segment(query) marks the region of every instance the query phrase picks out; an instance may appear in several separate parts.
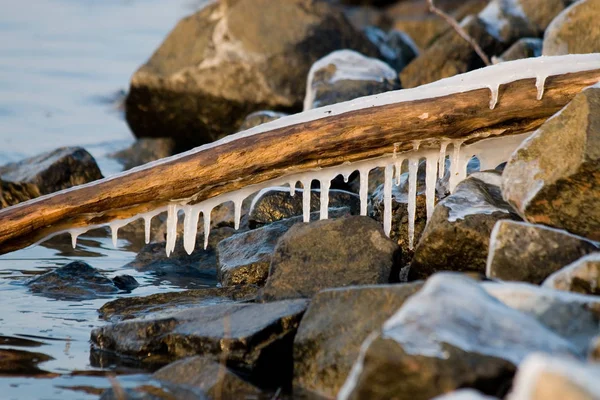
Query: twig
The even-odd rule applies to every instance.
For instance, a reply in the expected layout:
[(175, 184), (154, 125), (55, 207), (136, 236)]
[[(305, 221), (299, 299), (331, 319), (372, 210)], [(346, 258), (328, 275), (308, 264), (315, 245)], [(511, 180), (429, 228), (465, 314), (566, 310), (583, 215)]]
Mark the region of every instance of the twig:
[(454, 18), (440, 9), (435, 6), (433, 0), (427, 0), (429, 5), (429, 10), (444, 19), (462, 38), (470, 44), (482, 60), (486, 66), (492, 65), (491, 64), (490, 60), (478, 44), (459, 24)]

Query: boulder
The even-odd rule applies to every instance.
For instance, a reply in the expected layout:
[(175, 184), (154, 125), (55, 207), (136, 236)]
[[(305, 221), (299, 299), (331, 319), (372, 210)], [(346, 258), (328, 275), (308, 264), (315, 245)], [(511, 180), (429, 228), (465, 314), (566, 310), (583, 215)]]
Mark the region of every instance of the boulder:
[(4, 181), (0, 178), (0, 209), (3, 208), (18, 204), (18, 203), (29, 200), (36, 197), (39, 197), (41, 194), (37, 185), (28, 183), (17, 183)]
[(573, 54), (596, 53), (600, 52), (600, 28), (597, 17), (600, 12), (600, 1), (596, 0), (582, 0), (576, 2), (566, 9), (555, 18), (548, 27), (544, 36), (543, 51), (543, 55), (558, 55)]
[(504, 169), (502, 187), (504, 197), (528, 222), (545, 224), (596, 240), (600, 240), (600, 209), (597, 205), (600, 201), (600, 111), (600, 86), (593, 86), (580, 93), (554, 117), (549, 119), (527, 140), (513, 154)]
[(335, 51), (320, 59), (314, 63), (309, 72), (308, 77), (306, 95), (304, 101), (304, 111), (351, 100), (356, 98), (385, 92), (400, 88), (396, 71), (387, 64), (377, 59), (367, 57), (355, 51), (345, 49)]
[(600, 295), (600, 253), (593, 253), (579, 259), (555, 272), (544, 281), (542, 286), (559, 290), (567, 291), (585, 294)]
[(543, 40), (536, 38), (522, 38), (517, 41), (503, 53), (501, 55), (497, 61), (509, 61), (533, 57), (537, 57), (541, 56), (542, 52), (542, 48)]
[(266, 0), (236, 0), (210, 3), (194, 14), (181, 20), (148, 61), (132, 77), (129, 94), (126, 101), (126, 119), (136, 137), (172, 137), (179, 147), (191, 148), (235, 132), (248, 114), (261, 109), (282, 110), (300, 110), (305, 90), (306, 77), (311, 66), (316, 60), (337, 49), (346, 48), (355, 50), (369, 56), (378, 56), (378, 49), (347, 21), (340, 10), (323, 1), (301, 0), (278, 1)]
[(40, 194), (47, 194), (103, 178), (100, 170), (93, 157), (85, 149), (78, 147), (63, 147), (15, 163), (11, 163), (0, 167), (0, 177), (7, 181), (32, 184), (37, 186)]
[(127, 357), (133, 357), (147, 363), (164, 363), (189, 356), (202, 355), (216, 361), (224, 360), (228, 366), (241, 371), (260, 385), (289, 385), (292, 377), (292, 348), (293, 338), (301, 318), (308, 304), (307, 300), (298, 299), (274, 302), (265, 304), (239, 303), (227, 303), (188, 309), (161, 318), (125, 321), (97, 328), (92, 331), (91, 340), (96, 349), (120, 354)]
[(252, 113), (246, 116), (239, 128), (239, 131), (243, 131), (268, 122), (276, 120), (287, 115), (286, 113), (272, 111), (266, 110), (261, 110)]
[(419, 54), (419, 49), (410, 37), (404, 32), (396, 30), (392, 30), (387, 33), (377, 27), (369, 26), (363, 30), (366, 35), (374, 44), (378, 46), (382, 59), (398, 73)]
[(134, 142), (131, 146), (123, 150), (117, 152), (110, 155), (110, 157), (115, 159), (123, 165), (124, 170), (128, 170), (135, 167), (163, 158), (171, 156), (178, 152), (175, 142), (172, 138), (140, 138)]
[(380, 224), (368, 217), (350, 216), (337, 219), (316, 221), (308, 224), (296, 224), (280, 238), (272, 258), (268, 278), (261, 295), (263, 301), (291, 298), (310, 297), (322, 289), (363, 284), (380, 284), (389, 282), (393, 271), (397, 274), (397, 245), (385, 236)]
[(436, 272), (445, 270), (467, 272), (485, 273), (486, 262), (488, 254), (490, 234), (496, 222), (503, 219), (521, 220), (509, 204), (504, 201), (499, 187), (501, 178), (499, 173), (494, 171), (475, 173), (457, 185), (453, 194), (440, 201), (436, 206), (433, 213), (422, 234), (414, 253), (409, 273), (409, 280), (424, 279)]
[(538, 351), (572, 356), (578, 353), (569, 342), (551, 331), (534, 319), (501, 303), (489, 295), (476, 281), (456, 273), (439, 273), (430, 278), (421, 290), (406, 301), (399, 311), (384, 323), (381, 329), (372, 333), (363, 343), (360, 354), (338, 397), (339, 400), (407, 398), (416, 400), (427, 399), (461, 388), (474, 388), (485, 394), (502, 397), (509, 385), (517, 365), (529, 354)]
[(540, 284), (549, 276), (563, 267), (589, 253), (599, 250), (597, 244), (584, 238), (573, 235), (565, 231), (538, 225), (506, 220), (502, 220), (497, 222), (491, 234), (490, 240), (489, 253), (486, 266), (486, 275), (491, 278)]
[(361, 344), (373, 330), (377, 329), (402, 306), (406, 299), (421, 288), (422, 283), (410, 284), (359, 286), (324, 290), (315, 295), (301, 322), (294, 340), (294, 386), (329, 398), (334, 398), (346, 379), (359, 353)]

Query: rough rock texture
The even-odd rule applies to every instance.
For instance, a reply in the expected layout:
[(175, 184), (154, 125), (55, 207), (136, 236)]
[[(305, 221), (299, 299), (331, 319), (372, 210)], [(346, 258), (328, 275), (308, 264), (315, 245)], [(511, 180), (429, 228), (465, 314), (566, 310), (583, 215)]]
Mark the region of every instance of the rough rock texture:
[(596, 243), (589, 241), (584, 238), (572, 235), (567, 232), (543, 226), (520, 222), (503, 220), (496, 224), (491, 234), (489, 252), (486, 268), (486, 275), (491, 278), (514, 281), (521, 281), (539, 284), (550, 275), (570, 263), (589, 253), (599, 250)]
[(26, 183), (21, 183), (7, 182), (0, 179), (0, 208), (5, 208), (36, 197), (41, 195), (37, 185)]
[(577, 95), (560, 113), (546, 121), (531, 137), (522, 144), (509, 160), (504, 170), (502, 188), (504, 197), (530, 222), (544, 224), (567, 230), (573, 233), (600, 241), (600, 150), (600, 87), (591, 87)]
[[(255, 197), (251, 205), (248, 218), (250, 227), (253, 228), (291, 217), (302, 215), (303, 211), (302, 205), (303, 189), (298, 189), (292, 197), (289, 188), (276, 187), (263, 190)], [(360, 202), (359, 198), (356, 194), (341, 190), (331, 189), (329, 192), (329, 208), (333, 208), (350, 207), (351, 214), (359, 214), (360, 208)], [(320, 211), (320, 190), (311, 190), (311, 213)]]
[(600, 398), (600, 388), (598, 384), (600, 377), (600, 366), (596, 364), (586, 364), (564, 357), (556, 357), (540, 354), (528, 356), (521, 365), (515, 378), (513, 389), (506, 400), (591, 400)]
[(600, 295), (600, 253), (594, 253), (585, 256), (562, 268), (551, 275), (543, 282), (543, 286), (554, 289), (592, 295)]
[(91, 340), (98, 349), (106, 350), (141, 359), (145, 362), (163, 362), (195, 355), (204, 355), (216, 361), (225, 358), (228, 366), (245, 372), (255, 381), (261, 384), (276, 385), (285, 385), (290, 383), (292, 371), (292, 346), (293, 338), (301, 318), (308, 304), (308, 300), (298, 299), (261, 304), (245, 304), (227, 303), (188, 309), (164, 318), (126, 321), (94, 329), (91, 334)]
[(484, 273), (488, 254), (490, 234), (496, 222), (502, 219), (520, 219), (509, 204), (504, 201), (499, 187), (500, 181), (500, 173), (490, 171), (476, 173), (458, 184), (453, 194), (445, 198), (437, 204), (416, 248), (411, 264), (409, 275), (410, 280), (426, 278), (436, 272), (444, 270)]
[(351, 216), (332, 220), (324, 220), (293, 226), (279, 241), (272, 258), (268, 278), (260, 298), (267, 301), (288, 298), (310, 297), (322, 289), (362, 284), (377, 284), (389, 282), (393, 271), (398, 267), (395, 261), (397, 245), (385, 236), (379, 223), (368, 217)]
[(377, 329), (402, 306), (405, 300), (421, 288), (422, 283), (413, 284), (360, 286), (325, 290), (315, 295), (301, 322), (294, 340), (294, 387), (300, 387), (328, 398), (334, 398), (345, 381), (358, 354), (362, 343), (372, 331)]
[(243, 131), (268, 122), (278, 119), (287, 115), (286, 113), (272, 111), (266, 110), (260, 110), (252, 113), (246, 116), (238, 130)]
[(378, 28), (373, 26), (364, 28), (364, 32), (373, 43), (378, 46), (379, 50), (384, 61), (392, 67), (395, 71), (399, 72), (419, 54), (419, 49), (410, 37), (406, 33), (396, 30), (392, 30), (387, 33)]
[(419, 292), (408, 299), (399, 311), (384, 323), (381, 331), (372, 333), (364, 342), (360, 354), (339, 396), (339, 400), (356, 399), (371, 399), (408, 398), (416, 400), (427, 399), (461, 388), (474, 388), (486, 394), (502, 396), (508, 387), (516, 366), (530, 353), (537, 351), (568, 355), (577, 354), (571, 344), (545, 327), (533, 318), (507, 307), (492, 297), (476, 282), (464, 276), (450, 273), (440, 273), (430, 278)]
[(582, 0), (576, 2), (569, 7), (556, 17), (548, 27), (544, 37), (543, 52), (544, 55), (555, 55), (574, 54), (593, 53), (600, 52), (600, 26), (598, 23), (598, 16), (600, 13), (600, 1), (596, 0)]
[(222, 365), (209, 358), (197, 356), (180, 360), (170, 364), (155, 372), (152, 377), (161, 381), (173, 384), (189, 386), (201, 389), (210, 399), (236, 399), (255, 398), (261, 394), (260, 390), (251, 384), (246, 382)]
[(116, 322), (136, 318), (156, 318), (160, 315), (167, 315), (184, 309), (216, 304), (223, 303), (249, 301), (254, 299), (256, 295), (257, 287), (250, 285), (243, 286), (234, 286), (223, 288), (207, 288), (174, 292), (156, 293), (148, 296), (138, 297), (124, 297), (105, 303), (98, 311), (102, 319), (112, 322)]
[(47, 297), (65, 300), (79, 300), (92, 299), (116, 293), (121, 289), (110, 279), (106, 277), (97, 270), (85, 262), (79, 261), (74, 261), (64, 266), (36, 277), (27, 282), (27, 285), (32, 292), (40, 294)]
[(304, 111), (351, 100), (356, 98), (385, 92), (400, 88), (396, 71), (387, 64), (380, 60), (374, 58), (370, 58), (351, 50), (344, 49), (333, 52), (315, 62), (309, 71), (306, 94), (304, 101)]
[(301, 0), (278, 1), (266, 0), (237, 0), (214, 2), (192, 15), (181, 20), (145, 65), (134, 74), (126, 104), (126, 119), (137, 137), (173, 137), (178, 145), (190, 148), (219, 138), (236, 131), (247, 114), (261, 109), (284, 110), (296, 110), (301, 107), (307, 73), (316, 60), (337, 49), (349, 48), (370, 56), (378, 56), (376, 47), (349, 23), (338, 9), (323, 1)]
[(129, 148), (122, 150), (111, 155), (111, 157), (120, 162), (126, 170), (163, 158), (176, 154), (177, 150), (174, 139), (169, 138), (140, 138), (133, 143)]
[(522, 38), (517, 41), (507, 50), (499, 57), (499, 61), (509, 61), (533, 57), (537, 57), (541, 56), (542, 52), (542, 48), (543, 40), (536, 38)]
[(36, 185), (41, 194), (47, 194), (74, 186), (90, 182), (102, 178), (102, 174), (93, 157), (83, 148), (75, 147), (63, 147), (15, 163), (11, 163), (0, 167), (0, 177), (4, 180), (22, 183), (28, 183)]

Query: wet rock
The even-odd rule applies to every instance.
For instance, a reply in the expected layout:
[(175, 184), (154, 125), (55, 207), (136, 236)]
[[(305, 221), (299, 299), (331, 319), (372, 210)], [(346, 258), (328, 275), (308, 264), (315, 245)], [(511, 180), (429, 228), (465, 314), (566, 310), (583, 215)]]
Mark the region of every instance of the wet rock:
[(263, 302), (287, 298), (310, 297), (322, 289), (363, 284), (379, 284), (389, 282), (393, 270), (397, 273), (395, 260), (397, 247), (383, 232), (380, 224), (368, 217), (350, 216), (337, 219), (316, 221), (308, 224), (296, 224), (280, 238), (272, 258), (268, 278), (261, 296)]
[(542, 40), (537, 38), (522, 38), (517, 41), (507, 50), (500, 56), (498, 61), (509, 61), (533, 57), (537, 57), (541, 56), (542, 52)]
[(123, 166), (125, 171), (126, 170), (142, 165), (159, 159), (171, 156), (177, 153), (177, 149), (174, 140), (170, 138), (140, 138), (133, 143), (129, 148), (120, 151), (111, 155), (111, 157), (117, 159)]
[(496, 222), (502, 219), (521, 220), (510, 205), (503, 200), (499, 185), (501, 178), (499, 173), (492, 171), (475, 173), (457, 185), (453, 194), (440, 201), (435, 208), (431, 218), (427, 225), (415, 250), (409, 273), (409, 280), (424, 279), (436, 272), (445, 270), (467, 272), (474, 272), (485, 273), (490, 234)]
[(113, 278), (112, 281), (115, 286), (120, 290), (127, 291), (131, 291), (139, 286), (139, 284), (135, 278), (129, 275), (123, 274), (125, 275), (120, 275)]
[(491, 233), (489, 251), (486, 268), (486, 276), (493, 278), (514, 281), (522, 281), (536, 284), (540, 284), (549, 276), (563, 267), (589, 253), (600, 250), (595, 243), (561, 230), (521, 222), (502, 220), (497, 223)]
[(476, 282), (467, 277), (451, 273), (440, 273), (430, 278), (419, 292), (408, 299), (399, 311), (384, 323), (382, 329), (371, 334), (362, 345), (361, 352), (340, 394), (339, 399), (385, 399), (394, 398), (427, 399), (461, 388), (472, 388), (486, 394), (502, 397), (509, 386), (511, 378), (518, 364), (529, 354), (535, 352), (546, 352), (571, 356), (578, 354), (569, 342), (552, 332), (534, 319), (504, 305), (492, 297)]
[(287, 115), (289, 115), (285, 113), (266, 110), (260, 110), (247, 115), (239, 128), (239, 131), (243, 131), (268, 122), (278, 119)]
[(152, 377), (161, 381), (173, 384), (189, 386), (201, 389), (210, 399), (236, 399), (255, 398), (262, 394), (260, 390), (251, 384), (243, 380), (221, 364), (209, 358), (197, 356), (180, 360), (170, 364), (155, 372)]
[(130, 127), (137, 137), (172, 137), (179, 146), (190, 148), (219, 138), (236, 131), (247, 114), (261, 109), (282, 110), (298, 110), (301, 106), (305, 90), (306, 77), (311, 66), (316, 60), (335, 50), (342, 48), (353, 49), (369, 56), (377, 56), (378, 50), (342, 16), (341, 11), (325, 2), (305, 0), (278, 1), (264, 0), (240, 0), (211, 3), (194, 14), (181, 20), (145, 65), (134, 74), (126, 104), (126, 117)]
[(195, 355), (204, 355), (215, 361), (226, 360), (228, 366), (243, 372), (260, 385), (285, 385), (290, 383), (292, 371), (292, 341), (302, 315), (308, 305), (308, 301), (299, 299), (262, 304), (251, 304), (227, 303), (188, 309), (164, 318), (126, 321), (94, 329), (91, 335), (91, 340), (98, 349), (114, 352), (130, 357), (135, 357), (145, 362), (169, 361)]
[(585, 0), (581, 1), (577, 1), (557, 16), (548, 27), (544, 37), (543, 52), (544, 55), (557, 55), (574, 54), (595, 53), (600, 52), (600, 29), (597, 18), (600, 12), (600, 1), (596, 0)]
[(376, 94), (400, 88), (395, 70), (385, 63), (377, 59), (367, 57), (354, 51), (345, 49), (335, 51), (315, 62), (309, 71), (306, 95), (304, 102), (304, 110), (307, 110), (351, 100), (359, 97)]
[(28, 183), (36, 185), (41, 194), (47, 194), (102, 178), (102, 174), (93, 157), (85, 149), (78, 147), (63, 147), (15, 163), (11, 163), (0, 167), (0, 175), (3, 180), (22, 183)]
[(507, 400), (590, 400), (600, 398), (600, 389), (597, 383), (600, 378), (600, 366), (596, 364), (587, 364), (565, 357), (557, 357), (541, 354), (535, 354), (527, 357), (519, 367), (511, 393), (507, 396)]
[(142, 386), (134, 388), (126, 388), (120, 387), (107, 389), (102, 394), (99, 400), (185, 400), (210, 400), (201, 389), (165, 383), (160, 384), (156, 382), (152, 382)]
[(502, 188), (505, 199), (514, 206), (527, 221), (553, 226), (595, 240), (600, 240), (600, 209), (597, 205), (600, 201), (600, 128), (600, 87), (593, 86), (580, 93), (554, 117), (547, 120), (510, 158), (504, 170)]
[(492, 397), (484, 395), (477, 391), (472, 389), (462, 389), (444, 395), (438, 396), (431, 400), (493, 400), (498, 398)]
[(392, 30), (387, 33), (376, 27), (370, 26), (364, 29), (364, 33), (374, 44), (378, 46), (379, 50), (384, 61), (398, 72), (402, 70), (409, 63), (419, 54), (419, 49), (410, 37), (406, 33), (396, 30)]
[(585, 294), (600, 295), (600, 253), (594, 253), (585, 256), (562, 268), (551, 275), (544, 281), (542, 286), (559, 290), (567, 291)]
[(294, 387), (314, 392), (329, 398), (334, 398), (345, 381), (358, 354), (362, 343), (372, 331), (377, 329), (402, 306), (406, 299), (422, 287), (422, 283), (411, 283), (413, 284), (360, 286), (325, 290), (318, 293), (314, 296), (302, 320), (294, 341)]
[[(2, 348), (0, 351), (0, 373), (4, 376), (16, 376), (39, 377), (51, 377), (56, 374), (43, 370), (39, 368), (38, 364), (53, 360), (54, 358), (43, 353), (12, 349), (6, 349)], [(2, 343), (6, 345), (11, 343)]]
[[(252, 202), (249, 213), (249, 226), (253, 228), (291, 217), (303, 215), (302, 199), (303, 195), (303, 189), (296, 189), (295, 195), (291, 197), (289, 188), (279, 187), (274, 187), (259, 192)], [(336, 208), (349, 207), (352, 214), (359, 214), (360, 210), (360, 202), (359, 198), (356, 194), (341, 190), (331, 189), (329, 192), (329, 208)], [(320, 210), (320, 190), (313, 190), (311, 192), (311, 213), (316, 212)]]
[(134, 268), (140, 271), (149, 272), (161, 280), (167, 280), (174, 284), (186, 288), (191, 288), (199, 285), (204, 286), (208, 283), (216, 281), (217, 268), (216, 251), (216, 245), (222, 240), (232, 235), (236, 232), (233, 228), (225, 227), (211, 230), (207, 247), (204, 251), (204, 234), (198, 235), (196, 240), (195, 249), (189, 256), (183, 247), (183, 239), (178, 239), (173, 253), (167, 258), (164, 242), (148, 244), (139, 252), (134, 260), (123, 268)]
[(257, 287), (250, 285), (243, 286), (234, 286), (223, 288), (208, 288), (189, 290), (178, 292), (174, 292), (156, 293), (148, 296), (138, 297), (124, 297), (106, 303), (98, 310), (100, 317), (107, 321), (114, 322), (136, 318), (156, 318), (159, 316), (167, 315), (184, 309), (230, 302), (240, 302), (253, 300), (256, 295)]
[(3, 208), (18, 204), (18, 203), (32, 199), (41, 195), (37, 185), (26, 183), (17, 183), (4, 181), (0, 178), (0, 208)]
[(96, 269), (84, 262), (80, 261), (74, 261), (64, 266), (36, 277), (28, 281), (27, 285), (32, 292), (40, 294), (44, 296), (61, 300), (81, 300), (92, 299), (116, 293), (119, 289), (114, 282), (102, 274)]

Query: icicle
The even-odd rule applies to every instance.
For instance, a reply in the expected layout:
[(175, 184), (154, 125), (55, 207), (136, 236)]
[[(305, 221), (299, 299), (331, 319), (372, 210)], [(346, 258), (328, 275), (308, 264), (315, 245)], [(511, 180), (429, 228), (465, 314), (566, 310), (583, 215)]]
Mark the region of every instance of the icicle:
[(537, 100), (541, 100), (543, 98), (545, 82), (547, 77), (546, 75), (537, 75), (536, 78), (537, 98)]
[(393, 168), (394, 168), (393, 164), (390, 164), (385, 167), (384, 182), (384, 230), (385, 234), (389, 237), (391, 232), (392, 212), (392, 194)]
[(408, 181), (409, 185), (408, 194), (408, 236), (409, 242), (408, 246), (411, 250), (413, 249), (415, 220), (416, 208), (417, 180), (417, 176), (419, 160), (416, 156), (409, 159), (408, 170), (409, 168), (409, 176)]
[(211, 216), (212, 208), (210, 208), (203, 212), (204, 226), (204, 250), (206, 250), (207, 249), (210, 232)]
[(460, 150), (462, 143), (461, 141), (454, 141), (453, 144), (453, 150), (450, 169), (449, 188), (451, 193), (453, 192), (455, 187), (460, 181)]
[(320, 180), (320, 219), (323, 220), (328, 218), (329, 196), (329, 190), (331, 182), (328, 178), (324, 178)]
[(311, 179), (303, 179), (301, 183), (302, 183), (303, 187), (303, 200), (302, 204), (303, 210), (303, 222), (310, 222), (310, 214), (311, 192)]
[(426, 200), (427, 220), (430, 219), (434, 209), (435, 201), (435, 193), (437, 178), (438, 156), (435, 152), (431, 152), (426, 155)]
[(490, 109), (494, 109), (498, 101), (499, 91), (499, 89), (500, 85), (498, 84), (494, 86), (490, 85), (488, 87), (490, 91), (490, 100), (489, 107)]
[(77, 245), (77, 237), (86, 232), (87, 232), (87, 228), (80, 228), (78, 229), (73, 229), (69, 230), (69, 232), (71, 236), (71, 240), (73, 249), (75, 249)]
[(446, 148), (447, 149), (448, 142), (442, 142), (440, 146), (439, 160), (438, 173), (438, 177), (439, 179), (443, 179), (445, 172)]
[(398, 186), (400, 185), (401, 181), (401, 176), (402, 164), (404, 160), (403, 158), (401, 159), (397, 159), (397, 160), (394, 165), (395, 167), (395, 185)]
[[(238, 230), (240, 225), (242, 208), (243, 202), (242, 200), (236, 200), (238, 201), (234, 201), (234, 227), (237, 231)], [(293, 187), (292, 188), (291, 194), (292, 196), (295, 191)]]
[(167, 258), (171, 254), (175, 247), (176, 240), (177, 236), (177, 222), (178, 218), (177, 211), (177, 204), (168, 204), (167, 227), (166, 250)]
[(115, 221), (113, 221), (113, 222), (109, 224), (111, 231), (112, 243), (114, 248), (117, 248), (118, 236), (118, 231), (120, 227), (118, 223)]
[(293, 196), (295, 195), (296, 187), (296, 181), (294, 180), (295, 181), (290, 181), (289, 183), (290, 195)]
[(153, 215), (144, 215), (143, 220), (144, 220), (145, 236), (145, 242), (147, 245), (150, 241), (151, 227), (151, 221), (153, 217)]
[(360, 185), (359, 191), (360, 203), (360, 215), (365, 216), (367, 215), (368, 201), (368, 181), (370, 169), (368, 168), (359, 169)]
[(199, 217), (201, 211), (200, 206), (187, 206), (183, 208), (185, 213), (184, 226), (184, 236), (183, 240), (184, 248), (188, 255), (194, 251), (197, 233), (197, 228)]

